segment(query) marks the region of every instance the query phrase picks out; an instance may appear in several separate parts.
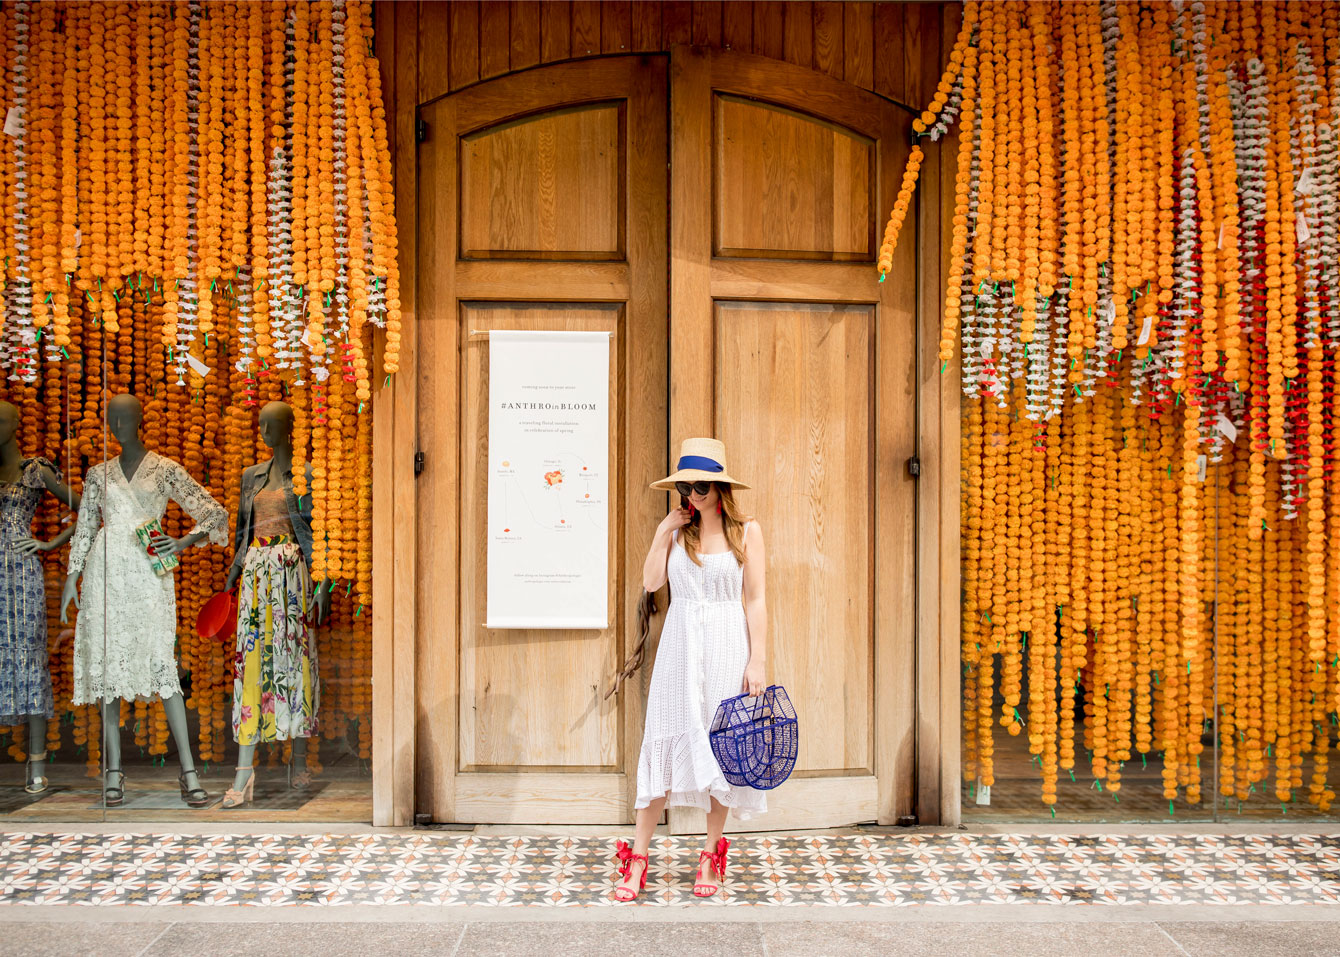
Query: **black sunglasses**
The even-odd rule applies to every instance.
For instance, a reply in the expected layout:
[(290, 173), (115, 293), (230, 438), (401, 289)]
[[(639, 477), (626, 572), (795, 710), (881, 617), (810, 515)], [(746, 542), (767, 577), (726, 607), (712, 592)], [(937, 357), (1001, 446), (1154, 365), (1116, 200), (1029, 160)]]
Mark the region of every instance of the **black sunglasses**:
[(675, 488), (681, 496), (687, 497), (691, 492), (695, 492), (699, 495), (707, 495), (713, 486), (713, 482), (708, 481), (689, 482), (675, 482)]

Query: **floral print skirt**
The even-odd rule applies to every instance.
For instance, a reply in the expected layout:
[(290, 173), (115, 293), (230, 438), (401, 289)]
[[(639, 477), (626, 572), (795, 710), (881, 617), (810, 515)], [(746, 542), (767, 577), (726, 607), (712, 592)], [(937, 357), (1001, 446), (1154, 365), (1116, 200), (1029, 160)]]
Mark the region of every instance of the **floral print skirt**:
[(300, 546), (287, 535), (256, 539), (246, 553), (238, 595), (238, 618), (233, 715), (234, 738), (241, 745), (308, 737), (316, 734), (319, 693), (315, 631), (309, 619), (313, 588)]

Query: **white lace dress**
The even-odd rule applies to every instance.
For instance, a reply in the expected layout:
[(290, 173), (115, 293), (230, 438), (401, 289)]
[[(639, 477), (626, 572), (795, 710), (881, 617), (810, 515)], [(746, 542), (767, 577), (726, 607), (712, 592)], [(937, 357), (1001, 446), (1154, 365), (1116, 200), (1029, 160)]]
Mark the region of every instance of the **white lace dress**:
[(733, 816), (742, 821), (767, 811), (764, 791), (729, 785), (711, 750), (707, 731), (720, 701), (740, 694), (750, 651), (747, 625), (742, 601), (743, 569), (730, 551), (699, 556), (702, 566), (692, 562), (675, 533), (667, 565), (671, 599), (657, 652), (650, 686), (638, 772), (636, 808), (646, 807), (654, 800), (666, 795), (668, 806), (687, 806), (710, 810), (710, 797), (730, 808)]
[(227, 545), (227, 511), (177, 463), (149, 451), (127, 482), (119, 457), (91, 468), (86, 478), (68, 565), (69, 574), (83, 573), (75, 635), (73, 704), (90, 704), (102, 699), (168, 697), (181, 692), (174, 650), (177, 630), (174, 575), (156, 576), (135, 529), (150, 519), (161, 519), (171, 498), (198, 522), (195, 531), (206, 531), (212, 544)]

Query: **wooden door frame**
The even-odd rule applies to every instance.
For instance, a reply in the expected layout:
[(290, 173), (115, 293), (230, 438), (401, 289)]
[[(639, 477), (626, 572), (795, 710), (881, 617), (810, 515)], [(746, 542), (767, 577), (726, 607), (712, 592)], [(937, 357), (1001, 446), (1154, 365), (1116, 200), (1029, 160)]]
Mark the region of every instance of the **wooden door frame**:
[[(917, 495), (917, 682), (918, 808), (921, 823), (958, 824), (960, 820), (960, 600), (959, 539), (960, 396), (958, 359), (942, 370), (938, 355), (939, 326), (954, 204), (955, 145), (953, 138), (945, 144), (922, 142), (925, 155), (917, 197), (917, 451), (922, 466)], [(374, 539), (373, 660), (373, 825), (406, 826), (414, 822), (416, 747), (415, 694), (417, 557), (415, 545), (419, 511), (414, 465), (418, 442), (417, 261), (417, 217), (401, 212), (398, 227), (402, 288), (401, 371), (393, 383), (375, 389), (373, 404), (373, 531)], [(415, 211), (418, 201), (416, 133), (419, 105), (408, 98), (398, 102), (394, 92), (417, 90), (418, 37), (415, 4), (376, 5), (378, 54), (389, 78), (387, 108), (395, 167), (394, 194), (398, 210)], [(383, 49), (386, 37), (396, 37), (395, 49)]]

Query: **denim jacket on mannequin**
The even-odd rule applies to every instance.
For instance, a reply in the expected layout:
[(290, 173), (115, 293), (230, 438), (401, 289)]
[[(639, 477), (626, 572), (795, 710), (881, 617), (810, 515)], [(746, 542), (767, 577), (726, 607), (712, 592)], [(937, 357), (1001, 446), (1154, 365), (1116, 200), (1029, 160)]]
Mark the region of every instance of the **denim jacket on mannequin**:
[[(230, 571), (241, 569), (253, 537), (254, 501), (257, 494), (266, 484), (272, 460), (268, 460), (248, 468), (243, 472), (235, 537), (235, 556)], [(293, 491), (291, 471), (285, 471), (282, 477), (289, 518), (307, 564), (311, 567), (313, 546), (311, 494), (303, 495), (303, 505)], [(311, 465), (306, 468), (309, 489), (311, 480)]]

